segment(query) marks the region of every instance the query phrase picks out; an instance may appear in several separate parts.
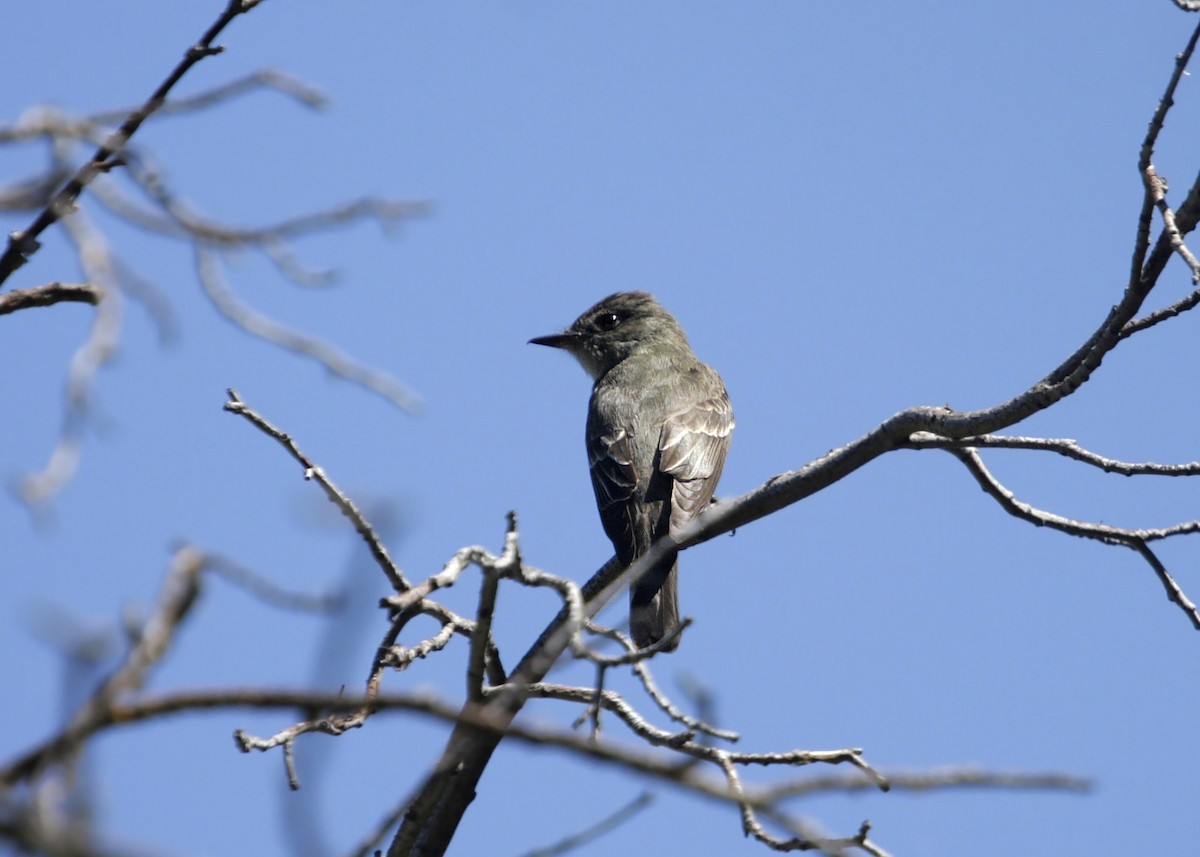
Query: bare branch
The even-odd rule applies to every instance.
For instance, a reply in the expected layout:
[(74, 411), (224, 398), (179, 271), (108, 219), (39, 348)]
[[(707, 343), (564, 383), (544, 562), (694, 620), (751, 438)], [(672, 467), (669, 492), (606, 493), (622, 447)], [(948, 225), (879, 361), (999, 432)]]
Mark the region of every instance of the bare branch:
[(1155, 206), (1159, 209), (1164, 225), (1164, 232), (1174, 252), (1178, 254), (1191, 271), (1193, 284), (1200, 284), (1200, 263), (1186, 246), (1174, 212), (1170, 208), (1166, 201), (1167, 182), (1156, 173), (1155, 168), (1151, 165), (1146, 168), (1145, 181), (1150, 190)]
[(492, 568), (485, 566), (481, 567), (482, 586), (477, 608), (475, 624), (470, 640), (470, 653), (467, 672), (467, 699), (476, 702), (483, 700), (485, 689), (485, 675), (490, 646), (494, 646), (491, 635), (492, 623), (501, 574), (500, 569), (521, 564), (517, 533), (516, 513), (510, 511), (508, 515), (508, 526), (506, 531), (504, 549), (501, 556)]
[[(525, 692), (529, 698), (552, 699), (586, 705), (598, 704), (604, 709), (614, 714), (636, 734), (653, 745), (676, 747), (691, 740), (695, 734), (692, 730), (676, 733), (671, 733), (651, 725), (616, 691), (547, 683), (536, 683), (526, 687)], [(488, 695), (504, 692), (502, 688), (491, 688)]]
[(289, 591), (273, 583), (262, 575), (225, 556), (209, 553), (207, 557), (207, 567), (210, 572), (223, 578), (264, 603), (286, 610), (314, 613), (326, 613), (339, 610), (344, 599), (337, 593), (317, 595)]
[(1152, 175), (1152, 157), (1165, 122), (1166, 115), (1174, 104), (1174, 95), (1200, 39), (1200, 25), (1194, 31), (1185, 49), (1176, 57), (1174, 70), (1152, 117), (1140, 150), (1138, 172), (1142, 178), (1145, 192), (1139, 215), (1129, 282), (1135, 282), (1142, 276), (1146, 263), (1146, 256), (1149, 249), (1152, 212), (1156, 204), (1156, 189), (1148, 178)]
[(195, 44), (185, 52), (184, 57), (159, 85), (143, 105), (128, 115), (122, 124), (58, 192), (27, 229), (10, 234), (8, 246), (0, 259), (0, 285), (40, 247), (38, 238), (45, 229), (74, 209), (75, 203), (82, 192), (121, 151), (147, 118), (162, 106), (172, 88), (198, 61), (222, 51), (212, 43), (223, 29), (238, 16), (258, 5), (259, 0), (229, 0), (225, 9)]
[[(329, 106), (329, 98), (318, 89), (281, 71), (267, 68), (259, 70), (239, 78), (186, 97), (171, 99), (162, 104), (155, 113), (159, 117), (196, 112), (259, 89), (271, 89), (291, 98), (301, 105), (312, 109), (323, 110)], [(118, 121), (132, 110), (118, 109), (91, 114), (86, 118), (90, 122), (103, 125)], [(0, 131), (0, 141), (4, 137)]]
[(220, 222), (201, 215), (167, 185), (161, 169), (154, 165), (146, 153), (130, 149), (127, 153), (129, 177), (154, 204), (155, 209), (150, 211), (110, 185), (98, 182), (94, 189), (97, 198), (118, 216), (142, 229), (210, 248), (254, 248), (263, 251), (285, 277), (301, 285), (325, 285), (335, 278), (331, 271), (312, 271), (300, 264), (289, 244), (291, 240), (365, 220), (373, 220), (389, 233), (410, 220), (427, 214), (430, 206), (425, 202), (363, 197), (266, 225), (249, 227)]
[[(134, 699), (111, 698), (98, 717), (76, 718), (61, 732), (0, 770), (0, 784), (11, 786), (62, 755), (64, 745), (81, 742), (101, 732), (183, 714), (222, 709), (343, 711), (368, 706), (380, 711), (403, 711), (425, 715), (445, 722), (461, 722), (465, 713), (458, 706), (422, 692), (385, 694), (372, 697), (349, 697), (341, 694), (306, 690), (225, 688), (208, 690), (179, 691)], [(571, 732), (510, 723), (505, 734), (524, 742), (563, 748), (596, 759), (631, 765), (638, 770), (690, 788), (699, 784), (700, 793), (727, 801), (734, 796), (710, 778), (697, 777), (670, 759), (614, 744), (598, 743)], [(917, 789), (961, 786), (1078, 791), (1088, 787), (1087, 781), (1061, 774), (1004, 774), (946, 769), (929, 772), (903, 772), (897, 775), (898, 787)], [(834, 777), (815, 780), (825, 785), (811, 788), (804, 782), (777, 784), (741, 796), (756, 806), (767, 806), (785, 797), (809, 794), (821, 789), (848, 793), (878, 786), (862, 777)], [(794, 757), (801, 763), (851, 761), (858, 751), (841, 750), (822, 753), (798, 752), (794, 754), (749, 754), (742, 757), (750, 762), (763, 758)], [(498, 725), (476, 708), (475, 725), (492, 729)], [(202, 559), (200, 554), (192, 551), (178, 555), (176, 561)], [(710, 748), (693, 748), (700, 752), (721, 753)], [(288, 737), (281, 734), (274, 743), (281, 744)], [(734, 765), (736, 757), (725, 754)]]
[(196, 256), (197, 271), (205, 291), (216, 307), (226, 318), (249, 333), (286, 349), (311, 358), (326, 368), (330, 373), (366, 387), (405, 411), (414, 412), (419, 400), (411, 391), (391, 376), (355, 361), (325, 342), (296, 332), (249, 308), (229, 290), (220, 274), (214, 253), (197, 247)]
[[(802, 825), (785, 823), (791, 821), (775, 809), (775, 821), (791, 828), (798, 834), (786, 840), (768, 833), (758, 820), (758, 807), (745, 798), (745, 793), (735, 766), (729, 756), (721, 755), (716, 760), (726, 777), (730, 792), (738, 796), (744, 834), (753, 837), (775, 851), (819, 851), (826, 854), (839, 855), (847, 848), (858, 847), (867, 850), (867, 833), (870, 827), (869, 822), (863, 821), (857, 837), (833, 839), (818, 836), (799, 829)], [(884, 853), (877, 850), (868, 853)]]
[[(834, 450), (799, 469), (777, 476), (742, 497), (710, 506), (673, 538), (661, 538), (640, 558), (623, 570), (613, 558), (584, 585), (586, 616), (592, 617), (615, 595), (671, 554), (742, 526), (813, 495), (888, 452), (913, 446), (913, 435), (926, 432), (950, 440), (989, 435), (1016, 424), (1068, 397), (1087, 381), (1109, 353), (1129, 334), (1130, 328), (1173, 251), (1167, 236), (1161, 234), (1153, 253), (1146, 259), (1144, 249), (1135, 249), (1135, 264), (1123, 295), (1089, 338), (1044, 378), (1010, 399), (983, 410), (961, 412), (948, 407), (916, 406), (891, 416), (859, 439)], [(498, 740), (493, 736), (460, 724), (451, 735), (438, 768), (428, 777), (392, 841), (388, 855), (407, 855), (419, 839), (431, 853), (444, 853)], [(565, 609), (545, 630), (513, 672), (508, 694), (499, 694), (492, 704), (501, 706), (496, 715), (508, 722), (523, 705), (522, 687), (540, 681), (575, 636), (576, 627)], [(1188, 234), (1200, 216), (1200, 182), (1174, 214), (1179, 235)], [(1195, 45), (1195, 36), (1179, 63), (1155, 122), (1160, 126), (1172, 92)], [(1148, 138), (1150, 150), (1158, 133), (1153, 128)], [(860, 836), (865, 844), (865, 826)]]
[(1122, 339), (1133, 335), (1192, 309), (1200, 302), (1200, 290), (1195, 290), (1186, 297), (1168, 306), (1150, 313), (1143, 317), (1129, 322), (1121, 332)]
[[(0, 144), (26, 141), (41, 138), (85, 140), (102, 144), (110, 126), (123, 120), (137, 109), (133, 107), (116, 108), (81, 116), (69, 115), (53, 105), (39, 105), (26, 110), (15, 124), (0, 128)], [(259, 89), (271, 89), (292, 98), (302, 105), (314, 109), (323, 109), (328, 106), (328, 98), (315, 88), (278, 70), (263, 69), (187, 97), (172, 99), (162, 103), (148, 119), (197, 112)], [(70, 176), (68, 172), (53, 183), (55, 188)], [(50, 187), (43, 195), (42, 205), (54, 189)]]
[[(1094, 786), (1092, 780), (1062, 773), (1009, 773), (988, 771), (973, 767), (948, 767), (921, 771), (887, 771), (886, 777), (892, 791), (907, 791), (920, 792), (947, 789), (970, 788), (1066, 791), (1084, 793), (1091, 791)], [(836, 792), (848, 793), (874, 791), (875, 784), (859, 776), (840, 774), (830, 774), (763, 788), (763, 798), (771, 804), (787, 798), (802, 797), (817, 793)]]
[(1177, 464), (1161, 464), (1153, 462), (1127, 462), (1101, 456), (1082, 447), (1074, 439), (989, 435), (968, 437), (959, 439), (941, 438), (930, 433), (918, 432), (911, 437), (911, 449), (942, 449), (946, 450), (975, 448), (1020, 449), (1052, 452), (1095, 467), (1105, 472), (1128, 476), (1140, 475), (1183, 476), (1200, 475), (1200, 461)]
[[(635, 658), (631, 663), (634, 674), (638, 677), (647, 694), (663, 713), (675, 721), (684, 725), (692, 732), (701, 733), (730, 742), (737, 742), (740, 736), (734, 731), (720, 729), (701, 720), (687, 714), (674, 705), (658, 687), (650, 671), (648, 658)], [(627, 636), (614, 630), (600, 627), (590, 620), (586, 624), (587, 630), (618, 642), (630, 657), (640, 651)], [(675, 637), (674, 633), (660, 642), (668, 642)], [(684, 621), (690, 623), (690, 619)]]
[[(58, 438), (45, 466), (40, 472), (22, 478), (16, 486), (16, 492), (29, 508), (36, 512), (44, 511), (45, 504), (62, 490), (76, 471), (81, 455), (84, 428), (91, 411), (92, 387), (95, 376), (109, 361), (115, 352), (121, 329), (122, 303), (118, 292), (110, 288), (103, 292), (88, 338), (75, 352), (69, 364), (65, 386), (62, 422)], [(62, 221), (69, 236), (76, 246), (86, 274), (91, 282), (106, 284), (114, 281), (111, 253), (101, 234), (79, 213)]]
[(1076, 520), (1037, 508), (1017, 499), (1014, 494), (990, 473), (975, 449), (947, 450), (962, 462), (987, 494), (992, 497), (1010, 514), (1039, 526), (1045, 526), (1068, 534), (1097, 540), (1110, 544), (1132, 546), (1135, 541), (1143, 542), (1200, 532), (1200, 520), (1191, 520), (1169, 527), (1137, 530)]
[[(410, 584), (391, 559), (375, 531), (350, 498), (325, 475), (324, 471), (306, 456), (291, 437), (246, 405), (234, 390), (229, 389), (225, 410), (239, 414), (283, 446), (304, 469), (305, 479), (316, 479), (328, 497), (353, 523), (398, 593), (382, 603), (394, 611), (390, 626), (379, 646), (367, 680), (366, 692), (368, 700), (377, 696), (384, 671), (389, 668), (405, 669), (414, 661), (444, 648), (457, 633), (468, 637), (482, 665), (478, 665), (480, 689), (484, 672), (494, 684), (506, 680), (501, 659), (489, 632), (426, 597), (438, 588), (452, 584), (467, 566), (474, 564), (498, 579), (509, 577), (533, 585), (555, 585), (564, 590), (564, 600), (575, 603), (575, 612), (580, 611), (578, 587), (522, 565), (518, 546), (515, 514), (509, 513), (504, 552), (497, 558), (481, 547), (461, 549), (442, 570), (416, 586)], [(375, 709), (368, 704), (347, 715), (296, 724), (268, 739), (257, 739), (239, 732), (239, 745), (244, 749), (269, 749), (279, 745), (288, 748), (298, 735), (313, 731), (337, 734), (362, 725)], [(421, 613), (439, 621), (439, 630), (414, 646), (397, 646), (397, 639), (410, 620)], [(481, 648), (475, 649), (476, 636), (482, 636)]]
[(40, 286), (16, 290), (0, 295), (0, 316), (33, 307), (43, 307), (65, 302), (76, 302), (98, 305), (105, 295), (104, 290), (99, 286), (89, 283), (71, 283), (53, 282)]
[(155, 611), (138, 627), (131, 629), (131, 646), (122, 661), (102, 682), (59, 734), (0, 770), (0, 784), (9, 786), (35, 775), (41, 768), (75, 752), (76, 748), (91, 735), (118, 722), (115, 718), (119, 695), (140, 690), (151, 670), (163, 656), (173, 641), (175, 632), (196, 602), (199, 591), (199, 577), (205, 565), (205, 556), (193, 548), (186, 546), (176, 550), (162, 586)]
[(1129, 545), (1140, 554), (1150, 565), (1164, 587), (1170, 601), (1178, 605), (1183, 612), (1188, 616), (1195, 629), (1200, 630), (1200, 610), (1184, 593), (1167, 569), (1144, 541), (1136, 540)]
[(245, 404), (232, 388), (227, 391), (228, 399), (224, 407), (226, 411), (241, 415), (261, 431), (281, 444), (303, 468), (305, 480), (315, 479), (331, 502), (351, 521), (394, 588), (401, 593), (411, 588), (403, 573), (396, 565), (374, 529), (351, 499), (327, 477), (322, 469), (311, 462), (301, 451), (289, 435), (273, 425)]
[(1132, 530), (1103, 524), (1078, 521), (1039, 509), (1021, 501), (989, 472), (974, 449), (949, 451), (964, 464), (985, 492), (999, 503), (1003, 509), (1014, 516), (1038, 526), (1046, 526), (1068, 534), (1097, 540), (1105, 543), (1123, 545), (1139, 552), (1153, 568), (1166, 590), (1171, 601), (1180, 607), (1195, 629), (1200, 630), (1200, 609), (1188, 599), (1171, 575), (1147, 546), (1148, 541), (1200, 532), (1200, 520), (1187, 521), (1168, 528)]
[(552, 845), (527, 852), (522, 857), (557, 857), (573, 849), (599, 838), (622, 824), (653, 803), (653, 795), (649, 792), (642, 792), (631, 801), (616, 811), (595, 824)]

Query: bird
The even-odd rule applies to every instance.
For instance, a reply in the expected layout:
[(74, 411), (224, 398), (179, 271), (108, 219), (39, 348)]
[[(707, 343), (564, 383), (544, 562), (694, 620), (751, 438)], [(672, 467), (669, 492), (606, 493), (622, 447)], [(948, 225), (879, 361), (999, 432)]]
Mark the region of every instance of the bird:
[[(696, 358), (678, 321), (647, 292), (631, 291), (608, 295), (586, 311), (561, 333), (531, 339), (529, 343), (563, 349), (575, 357), (594, 381), (587, 413), (585, 440), (592, 485), (602, 525), (623, 567), (646, 553), (655, 540), (665, 535), (675, 536), (711, 501), (726, 459), (735, 421), (725, 385), (716, 371)], [(677, 552), (672, 551), (630, 586), (630, 635), (640, 650), (665, 640), (679, 624)], [(665, 652), (678, 648), (678, 635), (661, 647)]]

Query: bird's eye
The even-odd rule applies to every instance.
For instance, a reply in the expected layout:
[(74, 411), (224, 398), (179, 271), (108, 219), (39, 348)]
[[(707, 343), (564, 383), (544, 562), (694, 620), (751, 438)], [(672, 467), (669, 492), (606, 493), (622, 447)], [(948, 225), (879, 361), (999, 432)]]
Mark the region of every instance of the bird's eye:
[(624, 318), (620, 314), (610, 312), (599, 315), (595, 320), (595, 326), (601, 331), (610, 331), (616, 328)]

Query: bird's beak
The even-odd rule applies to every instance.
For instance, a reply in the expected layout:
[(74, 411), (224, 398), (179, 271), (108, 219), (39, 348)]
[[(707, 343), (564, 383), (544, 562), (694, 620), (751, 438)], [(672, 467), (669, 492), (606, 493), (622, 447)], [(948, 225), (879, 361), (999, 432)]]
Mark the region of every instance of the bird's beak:
[(539, 337), (529, 340), (529, 344), (534, 344), (570, 350), (577, 339), (578, 335), (572, 332), (568, 331), (562, 333)]

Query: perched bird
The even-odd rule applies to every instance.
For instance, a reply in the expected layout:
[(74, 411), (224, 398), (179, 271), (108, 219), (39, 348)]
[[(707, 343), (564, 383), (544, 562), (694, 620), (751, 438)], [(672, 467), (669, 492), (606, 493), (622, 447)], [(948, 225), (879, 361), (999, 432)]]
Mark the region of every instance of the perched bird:
[[(679, 323), (646, 292), (627, 292), (610, 295), (585, 312), (562, 333), (531, 339), (531, 343), (564, 349), (575, 356), (594, 381), (586, 422), (586, 445), (595, 496), (603, 526), (621, 563), (628, 566), (664, 534), (675, 534), (709, 503), (721, 474), (734, 425), (732, 407), (719, 374), (696, 358)], [(660, 641), (679, 624), (676, 555), (674, 551), (630, 586), (630, 632), (639, 649)]]

